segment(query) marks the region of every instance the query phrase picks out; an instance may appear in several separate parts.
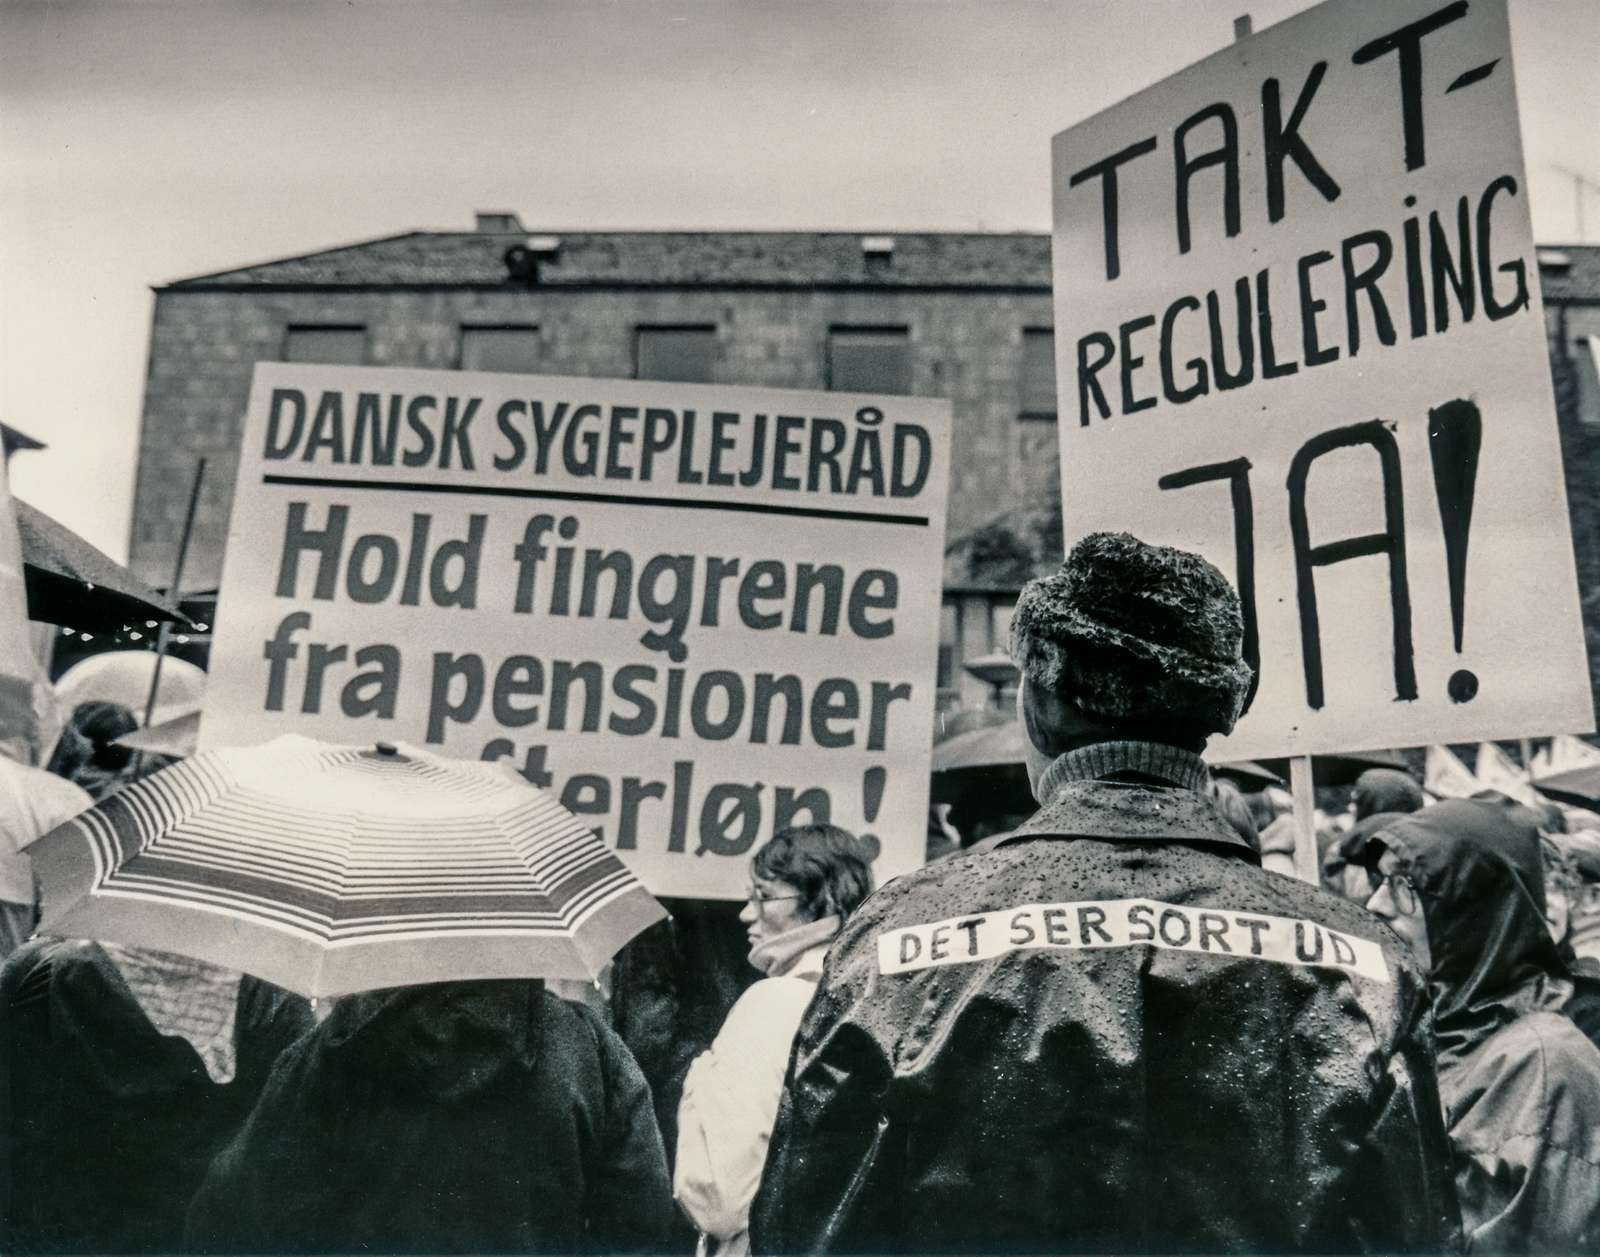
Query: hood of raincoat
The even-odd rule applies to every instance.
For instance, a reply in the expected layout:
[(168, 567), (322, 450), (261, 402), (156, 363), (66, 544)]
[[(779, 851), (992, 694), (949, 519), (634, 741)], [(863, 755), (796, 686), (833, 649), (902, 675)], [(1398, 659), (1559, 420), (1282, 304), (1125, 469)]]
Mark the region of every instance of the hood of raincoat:
[(1394, 852), (1417, 890), (1427, 928), (1440, 1063), (1458, 1062), (1500, 1027), (1531, 1011), (1559, 1009), (1572, 992), (1556, 948), (1546, 928), (1543, 871), (1537, 815), (1510, 799), (1447, 800), (1411, 815), (1395, 818), (1370, 836), (1358, 859), (1371, 865), (1386, 847)]

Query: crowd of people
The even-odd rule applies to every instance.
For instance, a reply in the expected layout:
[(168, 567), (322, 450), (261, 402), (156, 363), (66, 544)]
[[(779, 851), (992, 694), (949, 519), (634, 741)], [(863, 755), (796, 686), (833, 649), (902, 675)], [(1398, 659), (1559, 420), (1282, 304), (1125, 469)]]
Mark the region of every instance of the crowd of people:
[[(0, 973), (0, 1245), (6, 1252), (620, 1252), (800, 1252), (1600, 1252), (1600, 912), (1594, 911), (1600, 817), (1495, 795), (1431, 802), (1407, 772), (1379, 769), (1320, 801), (1321, 887), (1292, 877), (1294, 818), (1212, 776), (1201, 757), (1209, 738), (1232, 729), (1250, 685), (1238, 597), (1198, 556), (1103, 533), (1078, 542), (1058, 573), (1025, 589), (1011, 627), (1028, 777), (1040, 809), (875, 889), (869, 847), (832, 824), (796, 825), (755, 850), (741, 920), (750, 979), (717, 996), (719, 1026), (702, 1052), (634, 1050), (640, 948), (619, 957), (613, 998), (565, 999), (540, 981), (465, 981), (373, 991), (317, 1006), (249, 977), (176, 955), (36, 936), (25, 852), (0, 851), (6, 965)], [(10, 766), (8, 816), (18, 846), (123, 784), (136, 766), (115, 740), (137, 722), (93, 704), (77, 712), (49, 773)]]

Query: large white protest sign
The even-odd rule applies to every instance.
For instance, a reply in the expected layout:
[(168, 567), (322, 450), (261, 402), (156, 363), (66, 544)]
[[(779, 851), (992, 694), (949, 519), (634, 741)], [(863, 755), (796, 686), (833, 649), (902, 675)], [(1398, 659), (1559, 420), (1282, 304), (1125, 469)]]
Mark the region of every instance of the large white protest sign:
[(1591, 730), (1593, 723), (1519, 134), (1504, 0), (1334, 0), (1232, 47), (1054, 138), (1054, 264), (1064, 518), (1068, 540), (1107, 528), (1203, 552), (1237, 583), (1246, 606), (1248, 654), (1259, 657), (1259, 686), (1235, 734), (1211, 747), (1223, 759)]
[(262, 364), (253, 382), (221, 589), (201, 746), (254, 743), (289, 731), (345, 743), (404, 740), (466, 758), (506, 758), (594, 825), (657, 894), (736, 898), (745, 893), (749, 852), (781, 825), (823, 818), (878, 838), (880, 880), (921, 864), (924, 843), (949, 442), (949, 403), (920, 399), (548, 377)]

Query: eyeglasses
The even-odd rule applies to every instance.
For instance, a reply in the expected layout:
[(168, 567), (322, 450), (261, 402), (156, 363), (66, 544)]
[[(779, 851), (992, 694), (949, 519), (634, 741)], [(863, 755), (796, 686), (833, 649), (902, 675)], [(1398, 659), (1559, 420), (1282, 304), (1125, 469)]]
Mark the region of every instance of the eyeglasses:
[(1398, 872), (1383, 874), (1376, 867), (1368, 869), (1368, 877), (1371, 890), (1371, 896), (1375, 896), (1384, 885), (1388, 885), (1391, 897), (1397, 911), (1404, 916), (1409, 916), (1417, 911), (1418, 899), (1414, 884), (1405, 874)]
[(747, 893), (746, 899), (749, 904), (759, 909), (770, 903), (799, 899), (803, 897), (800, 893), (781, 895), (767, 894), (752, 886)]

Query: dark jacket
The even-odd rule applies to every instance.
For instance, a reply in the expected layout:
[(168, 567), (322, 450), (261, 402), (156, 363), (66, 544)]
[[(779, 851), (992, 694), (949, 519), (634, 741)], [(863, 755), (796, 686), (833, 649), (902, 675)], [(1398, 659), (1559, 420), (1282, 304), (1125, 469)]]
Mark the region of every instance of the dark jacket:
[(665, 1159), (646, 1084), (622, 1042), (588, 1009), (558, 999), (536, 982), (486, 981), (438, 984), (376, 992), (342, 999), (326, 1021), (284, 1055), (252, 1117), (234, 1142), (219, 1155), (190, 1213), (189, 1242), (208, 1251), (291, 1252), (636, 1252), (658, 1248), (673, 1211)]
[(1441, 1086), (1457, 1160), (1457, 1184), (1469, 1249), (1493, 1252), (1600, 1252), (1600, 1052), (1566, 1013), (1574, 985), (1545, 926), (1543, 874), (1536, 815), (1510, 800), (1451, 800), (1393, 822), (1375, 839), (1393, 851), (1416, 888), (1425, 918), (1430, 951)]
[(213, 1083), (195, 1049), (183, 1038), (162, 1035), (145, 1015), (115, 964), (96, 943), (53, 939), (31, 942), (12, 956), (0, 977), (0, 1186), (4, 1191), (4, 1227), (0, 1252), (170, 1252), (181, 1248), (186, 1210), (217, 1149), (237, 1131), (260, 1093), (277, 1055), (313, 1022), (307, 1001), (247, 976), (240, 980), (234, 1030), (235, 1076), (226, 1084)]
[[(1392, 935), (1364, 910), (1292, 879), (1268, 875), (1206, 797), (1180, 789), (1094, 780), (1070, 785), (1018, 832), (885, 885), (846, 924), (800, 1033), (751, 1228), (755, 1251), (1180, 1252), (1444, 1249), (1455, 1240), (1456, 1221), (1421, 979)], [(939, 950), (943, 964), (894, 973), (905, 954), (926, 962)], [(907, 943), (904, 927), (941, 922), (945, 927)], [(1374, 978), (1339, 967), (1355, 955)]]

